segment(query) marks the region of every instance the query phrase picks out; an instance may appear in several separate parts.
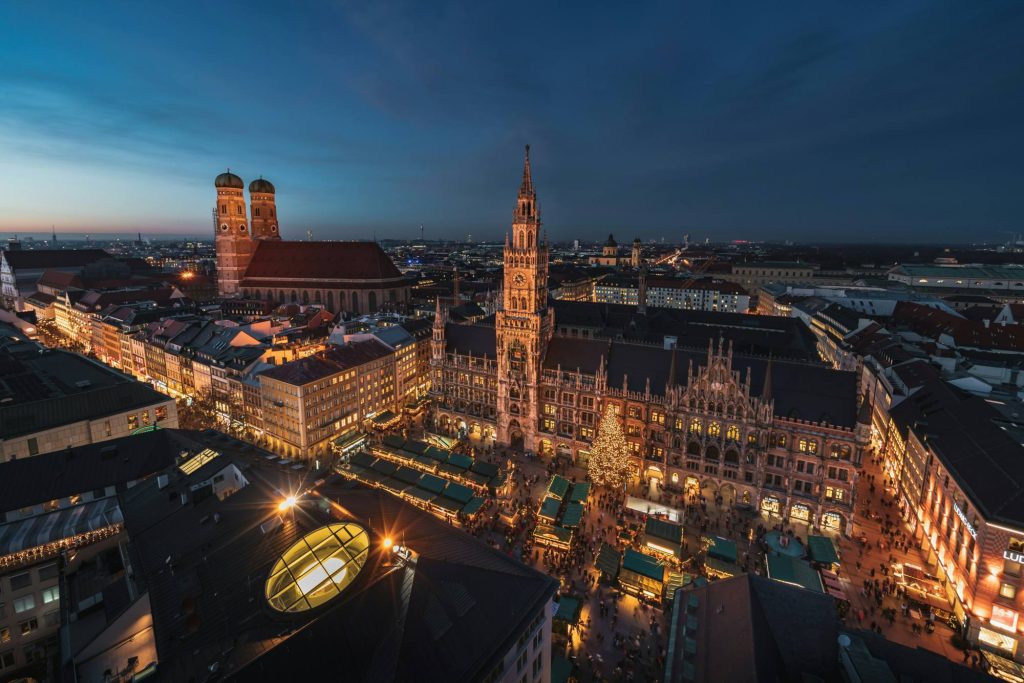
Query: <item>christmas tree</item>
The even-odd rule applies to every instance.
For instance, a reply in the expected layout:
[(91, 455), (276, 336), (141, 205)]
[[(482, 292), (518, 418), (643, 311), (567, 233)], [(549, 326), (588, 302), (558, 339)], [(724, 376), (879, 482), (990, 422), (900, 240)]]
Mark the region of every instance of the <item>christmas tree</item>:
[(598, 434), (592, 445), (588, 466), (589, 477), (597, 485), (618, 488), (624, 487), (630, 467), (628, 446), (613, 406), (608, 405), (599, 427)]

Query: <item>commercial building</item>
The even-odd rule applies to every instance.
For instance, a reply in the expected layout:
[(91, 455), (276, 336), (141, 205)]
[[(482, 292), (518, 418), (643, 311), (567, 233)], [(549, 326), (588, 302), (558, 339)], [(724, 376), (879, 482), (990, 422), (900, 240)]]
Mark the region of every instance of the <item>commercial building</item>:
[(920, 589), (919, 600), (953, 612), (963, 625), (970, 642), (1024, 663), (1024, 625), (1019, 618), (1024, 609), (1024, 449), (1020, 432), (986, 400), (961, 392), (940, 379), (934, 374), (919, 378), (910, 394), (888, 409), (889, 424), (876, 436), (907, 532), (925, 553), (926, 565), (913, 579)]
[(638, 306), (641, 290), (646, 291), (645, 304), (651, 308), (667, 308), (745, 313), (749, 307), (750, 298), (746, 291), (738, 284), (721, 280), (660, 277), (643, 275), (639, 277), (611, 276), (600, 279), (595, 283), (593, 301), (601, 303), (611, 303)]
[(857, 375), (821, 366), (813, 336), (798, 320), (714, 312), (655, 309), (642, 316), (631, 306), (548, 300), (547, 290), (548, 246), (539, 240), (540, 224), (528, 156), (509, 238), (505, 247), (503, 299), (494, 319), (474, 324), (450, 323), (440, 302), (434, 322), (431, 367), (435, 425), (439, 430), (465, 431), (502, 444), (513, 444), (585, 465), (601, 417), (610, 408), (619, 415), (632, 455), (632, 483), (697, 491), (787, 519), (846, 533), (851, 527), (854, 482), (868, 434), (867, 425), (858, 422)]
[(1010, 296), (1016, 301), (1024, 290), (1024, 265), (1013, 264), (1003, 265), (959, 264), (899, 264), (888, 272), (887, 278), (914, 288), (937, 292), (957, 293), (967, 290), (980, 290), (1000, 299)]
[(108, 577), (102, 594), (123, 596), (115, 607), (75, 619), (68, 630), (67, 668), (77, 680), (94, 680), (106, 670), (164, 682), (206, 678), (213, 672), (220, 680), (317, 680), (332, 671), (350, 681), (487, 681), (491, 683), (550, 682), (551, 622), (556, 582), (463, 532), (380, 491), (367, 489), (333, 477), (308, 493), (291, 469), (268, 463), (266, 451), (244, 451), (225, 438), (212, 443), (200, 441), (183, 453), (176, 465), (121, 495), (127, 540), (122, 549), (131, 569)]
[(6, 340), (0, 343), (0, 462), (126, 436), (139, 429), (152, 426), (177, 427), (177, 410), (173, 400), (136, 381), (89, 358), (63, 351), (45, 349), (36, 343)]
[(361, 428), (363, 421), (386, 411), (399, 412), (399, 397), (396, 388), (396, 352), (375, 337), (329, 348), (314, 355), (263, 371), (258, 376), (265, 438), (270, 449), (290, 457), (309, 459), (329, 454), (331, 441), (348, 430)]

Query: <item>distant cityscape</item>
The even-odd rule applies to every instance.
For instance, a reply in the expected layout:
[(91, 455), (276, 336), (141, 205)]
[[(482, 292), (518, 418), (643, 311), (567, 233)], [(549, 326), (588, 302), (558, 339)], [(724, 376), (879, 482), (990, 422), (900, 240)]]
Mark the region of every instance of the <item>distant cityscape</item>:
[[(1024, 535), (1024, 374), (1024, 268), (1015, 244), (987, 247), (762, 244), (662, 243), (611, 234), (598, 242), (547, 243), (528, 148), (511, 224), (503, 243), (282, 240), (274, 185), (224, 172), (215, 178), (216, 234), (203, 239), (10, 237), (0, 252), (0, 489), (4, 515), (0, 530), (0, 666), (22, 678), (78, 680), (318, 678), (320, 650), (353, 661), (353, 680), (799, 680), (926, 680), (926, 671), (953, 680), (1016, 679)], [(740, 656), (722, 633), (744, 633), (752, 652)]]

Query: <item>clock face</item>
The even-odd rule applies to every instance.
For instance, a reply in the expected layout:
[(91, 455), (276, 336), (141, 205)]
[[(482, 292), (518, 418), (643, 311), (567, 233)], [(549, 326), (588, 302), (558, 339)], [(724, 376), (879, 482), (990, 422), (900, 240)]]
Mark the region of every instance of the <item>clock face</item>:
[(522, 273), (517, 273), (513, 278), (513, 282), (517, 285), (521, 285), (525, 282), (525, 278)]

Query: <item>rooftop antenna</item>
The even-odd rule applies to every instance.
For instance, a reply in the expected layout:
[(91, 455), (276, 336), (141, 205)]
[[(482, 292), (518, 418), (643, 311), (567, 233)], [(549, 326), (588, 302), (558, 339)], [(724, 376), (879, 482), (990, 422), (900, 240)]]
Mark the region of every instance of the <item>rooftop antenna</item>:
[(421, 242), (425, 241), (424, 236), (424, 226), (421, 222), (420, 227), (420, 236)]
[(307, 229), (307, 241), (313, 241), (313, 233), (311, 229)]

